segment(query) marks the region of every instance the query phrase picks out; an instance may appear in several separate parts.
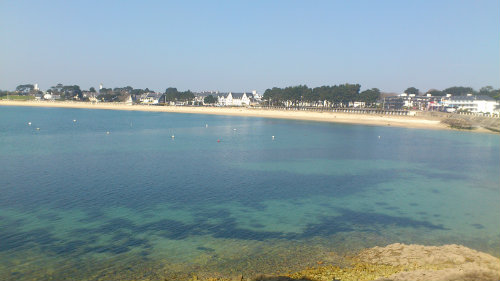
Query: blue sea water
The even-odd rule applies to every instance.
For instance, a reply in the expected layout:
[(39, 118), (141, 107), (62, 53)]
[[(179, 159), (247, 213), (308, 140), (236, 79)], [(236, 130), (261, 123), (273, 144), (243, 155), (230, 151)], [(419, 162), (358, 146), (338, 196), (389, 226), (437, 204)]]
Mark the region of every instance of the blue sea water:
[(203, 276), (267, 273), (300, 269), (319, 260), (338, 262), (336, 255), (396, 242), (436, 245), (456, 243), (500, 256), (500, 136), (491, 134), (322, 123), (273, 119), (187, 114), (52, 108), (0, 107), (0, 280), (39, 280), (186, 279), (195, 274)]

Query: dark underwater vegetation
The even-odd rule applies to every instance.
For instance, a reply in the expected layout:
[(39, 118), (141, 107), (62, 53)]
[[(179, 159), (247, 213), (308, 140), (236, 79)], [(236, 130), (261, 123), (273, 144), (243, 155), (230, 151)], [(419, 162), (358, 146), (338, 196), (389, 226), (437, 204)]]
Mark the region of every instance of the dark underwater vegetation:
[(455, 243), (500, 256), (500, 180), (498, 175), (500, 148), (499, 136), (455, 131), (438, 131), (221, 116), (94, 110), (4, 107), (0, 114), (0, 280), (91, 280), (149, 278), (187, 279), (195, 272), (199, 274), (273, 273), (277, 270), (296, 270), (325, 257), (330, 252), (347, 253), (370, 247), (397, 242), (436, 245)]

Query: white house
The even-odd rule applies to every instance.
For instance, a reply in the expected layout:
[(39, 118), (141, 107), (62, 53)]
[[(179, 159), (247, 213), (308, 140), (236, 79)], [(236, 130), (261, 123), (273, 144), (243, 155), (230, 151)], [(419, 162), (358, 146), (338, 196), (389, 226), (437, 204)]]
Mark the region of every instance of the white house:
[(139, 101), (143, 104), (155, 105), (159, 104), (160, 97), (162, 96), (162, 93), (155, 93), (149, 92), (151, 93), (145, 93), (141, 95)]
[(91, 102), (98, 102), (97, 95), (98, 97), (98, 93), (94, 92), (87, 91), (83, 91), (82, 94), (83, 98), (89, 98), (87, 99)]
[(444, 106), (455, 108), (459, 110), (467, 110), (471, 112), (478, 113), (491, 113), (500, 111), (499, 107), (499, 103), (492, 98), (488, 96), (476, 96), (468, 95), (466, 96), (453, 96), (445, 98), (442, 102)]
[(43, 99), (48, 100), (53, 100), (60, 99), (60, 95), (57, 95), (47, 92), (43, 95)]
[(253, 94), (241, 93), (234, 93), (230, 92), (227, 94), (219, 94), (217, 97), (218, 101), (218, 105), (225, 106), (241, 106), (250, 105)]

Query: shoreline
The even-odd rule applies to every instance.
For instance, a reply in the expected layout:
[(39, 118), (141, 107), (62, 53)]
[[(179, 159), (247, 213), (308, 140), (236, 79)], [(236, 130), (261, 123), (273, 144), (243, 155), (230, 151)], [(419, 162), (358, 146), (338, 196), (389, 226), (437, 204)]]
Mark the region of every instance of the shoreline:
[[(283, 119), (336, 123), (379, 126), (392, 126), (408, 128), (463, 131), (449, 127), (441, 122), (441, 118), (420, 116), (401, 116), (369, 114), (358, 114), (331, 112), (323, 112), (299, 111), (285, 110), (238, 107), (206, 107), (176, 106), (133, 105), (128, 105), (121, 103), (103, 103), (75, 102), (45, 101), (22, 101), (0, 100), (0, 106), (20, 106), (43, 107), (67, 108), (118, 110), (158, 112), (218, 115)], [(489, 133), (494, 133), (484, 128), (478, 128), (474, 130), (466, 130), (470, 132)]]

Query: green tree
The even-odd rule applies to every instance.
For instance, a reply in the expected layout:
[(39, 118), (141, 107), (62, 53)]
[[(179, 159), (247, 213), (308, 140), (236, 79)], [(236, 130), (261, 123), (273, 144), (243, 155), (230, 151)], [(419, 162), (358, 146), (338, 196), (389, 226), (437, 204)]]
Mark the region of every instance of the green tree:
[(283, 89), (276, 87), (271, 88), (273, 89), (266, 89), (266, 90), (263, 95), (263, 99), (266, 100), (268, 105), (275, 106), (282, 105), (283, 101)]
[(496, 89), (496, 90), (491, 86), (484, 86), (486, 87), (482, 87), (479, 92), (480, 95), (484, 95), (489, 96), (497, 100), (499, 100), (500, 98), (500, 89)]
[(91, 92), (95, 93), (96, 91), (94, 87), (90, 87), (89, 90), (89, 92)]
[(308, 89), (303, 95), (303, 99), (302, 100), (309, 103), (313, 105), (317, 105), (318, 101), (319, 103), (320, 97), (318, 91), (315, 91), (316, 88), (312, 89)]
[(213, 95), (209, 95), (205, 97), (204, 100), (204, 104), (214, 104), (218, 101), (217, 100)]
[(170, 87), (171, 88), (167, 88), (165, 92), (165, 98), (166, 102), (175, 101), (179, 99), (180, 98), (180, 94), (177, 89), (178, 88), (174, 88)]
[(114, 102), (119, 101), (119, 95), (112, 91), (110, 87), (108, 90), (103, 93), (101, 88), (101, 92), (97, 97), (97, 99), (106, 102)]
[(337, 104), (340, 100), (340, 105), (345, 107), (350, 105), (348, 104), (356, 100), (360, 90), (361, 86), (358, 84), (351, 84), (345, 83), (347, 84), (339, 85), (336, 90), (334, 94), (338, 97), (334, 97), (337, 102)]
[(371, 88), (373, 89), (366, 90), (360, 93), (359, 96), (359, 101), (365, 102), (365, 106), (372, 106), (380, 99), (381, 93), (380, 95), (380, 90), (377, 88)]
[(142, 89), (133, 89), (130, 93), (130, 94), (135, 95), (140, 95), (144, 93), (144, 90)]
[(178, 92), (177, 88), (172, 87), (168, 87), (170, 88), (167, 88), (165, 92), (166, 94), (170, 94), (174, 95), (178, 93)]
[(451, 87), (444, 90), (443, 91), (444, 94), (451, 94), (455, 96), (458, 96), (470, 94), (475, 94), (474, 90), (470, 87), (453, 86), (455, 87)]
[(24, 84), (22, 85), (18, 85), (16, 88), (16, 92), (21, 93), (28, 93), (34, 90), (34, 85), (32, 84)]
[(103, 88), (101, 89), (100, 89), (99, 93), (102, 94), (111, 94), (113, 92), (111, 88)]
[(320, 86), (322, 87), (317, 87), (312, 90), (313, 93), (316, 98), (320, 101), (324, 101), (333, 102), (333, 90), (331, 86)]
[(431, 94), (433, 96), (442, 96), (447, 95), (444, 92), (436, 89), (431, 89), (427, 91), (426, 94)]
[(417, 88), (413, 87), (410, 87), (408, 88), (403, 92), (409, 95), (413, 94), (413, 95), (417, 96), (419, 94), (419, 90)]
[(63, 98), (64, 96), (64, 99), (82, 99), (83, 97), (82, 92), (79, 86), (77, 85), (69, 85), (67, 86), (62, 86), (62, 91), (61, 89), (62, 95)]
[(297, 106), (299, 102), (303, 100), (303, 97), (312, 89), (310, 89), (305, 85), (298, 85), (300, 86), (295, 86), (287, 87), (282, 91), (283, 95), (282, 98), (284, 102), (288, 105), (295, 106)]
[(182, 101), (186, 102), (190, 102), (195, 99), (194, 93), (192, 93), (189, 89), (188, 91), (182, 92), (181, 91), (179, 99)]

